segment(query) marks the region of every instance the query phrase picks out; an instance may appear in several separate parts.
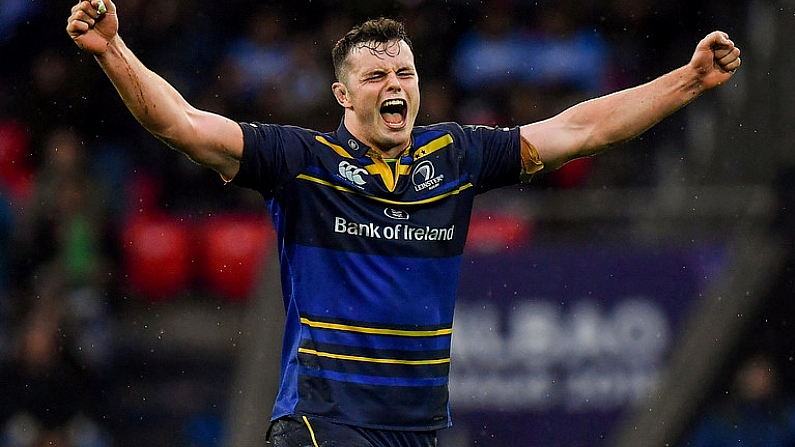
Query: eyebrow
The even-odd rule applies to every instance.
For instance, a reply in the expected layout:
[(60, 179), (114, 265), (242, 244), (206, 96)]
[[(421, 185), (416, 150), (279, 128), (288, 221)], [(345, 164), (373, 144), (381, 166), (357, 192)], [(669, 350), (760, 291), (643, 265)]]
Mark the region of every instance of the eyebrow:
[(362, 76), (367, 76), (386, 73), (392, 71), (399, 73), (407, 71), (415, 72), (416, 68), (407, 64), (406, 66), (402, 66), (395, 69), (389, 68), (376, 67), (374, 68), (368, 69), (362, 72)]

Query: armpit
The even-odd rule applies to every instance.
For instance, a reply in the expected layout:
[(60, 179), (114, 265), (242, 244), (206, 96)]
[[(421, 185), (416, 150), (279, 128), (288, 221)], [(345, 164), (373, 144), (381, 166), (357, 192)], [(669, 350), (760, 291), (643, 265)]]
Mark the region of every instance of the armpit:
[(522, 182), (529, 182), (533, 175), (544, 168), (544, 164), (539, 155), (535, 147), (523, 137), (521, 137), (521, 151), (522, 171), (520, 175)]

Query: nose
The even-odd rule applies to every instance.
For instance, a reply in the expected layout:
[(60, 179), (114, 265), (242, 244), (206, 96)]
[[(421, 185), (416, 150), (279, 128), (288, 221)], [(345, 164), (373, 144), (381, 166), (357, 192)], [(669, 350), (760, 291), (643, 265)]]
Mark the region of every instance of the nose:
[(390, 72), (387, 76), (387, 88), (390, 90), (388, 91), (399, 92), (402, 90), (402, 86), (400, 80), (396, 72)]

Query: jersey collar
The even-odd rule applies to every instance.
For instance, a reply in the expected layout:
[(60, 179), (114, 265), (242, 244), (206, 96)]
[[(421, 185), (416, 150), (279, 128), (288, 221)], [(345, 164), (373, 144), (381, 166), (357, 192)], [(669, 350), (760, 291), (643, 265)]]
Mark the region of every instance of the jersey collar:
[(361, 157), (365, 156), (370, 148), (351, 134), (346, 127), (345, 128), (344, 119), (340, 124), (336, 132), (336, 136), (341, 145), (348, 153), (354, 157)]
[[(367, 145), (352, 135), (345, 126), (343, 118), (336, 132), (336, 137), (342, 147), (353, 157), (363, 157), (367, 155), (371, 148)], [(401, 156), (405, 156), (411, 151), (414, 146), (413, 143), (413, 131), (412, 134), (412, 143), (403, 152)], [(374, 149), (372, 153), (378, 153)]]

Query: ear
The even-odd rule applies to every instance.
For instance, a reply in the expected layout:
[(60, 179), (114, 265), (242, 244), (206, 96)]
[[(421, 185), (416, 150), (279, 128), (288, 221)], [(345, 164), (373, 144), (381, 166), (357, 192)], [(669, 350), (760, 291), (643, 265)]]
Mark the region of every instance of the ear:
[(332, 90), (337, 101), (342, 107), (349, 107), (350, 103), (346, 86), (340, 82), (336, 82), (332, 84)]

